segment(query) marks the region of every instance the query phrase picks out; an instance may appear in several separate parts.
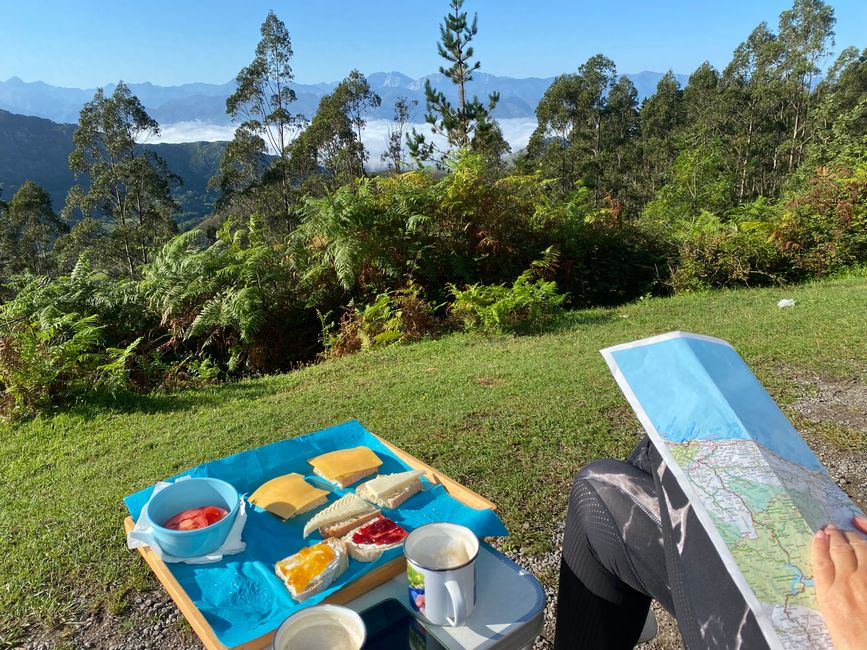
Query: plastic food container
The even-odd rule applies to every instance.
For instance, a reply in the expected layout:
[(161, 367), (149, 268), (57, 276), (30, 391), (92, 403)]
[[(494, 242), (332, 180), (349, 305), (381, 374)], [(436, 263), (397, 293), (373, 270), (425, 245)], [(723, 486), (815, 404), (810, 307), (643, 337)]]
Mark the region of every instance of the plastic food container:
[[(208, 554), (220, 547), (225, 541), (238, 513), (240, 495), (233, 486), (222, 480), (211, 478), (191, 478), (173, 483), (154, 495), (148, 503), (145, 515), (147, 523), (152, 526), (154, 536), (164, 552), (176, 557), (189, 558)], [(161, 526), (171, 517), (184, 510), (210, 505), (216, 506), (229, 511), (225, 517), (212, 525), (193, 530), (173, 530)]]

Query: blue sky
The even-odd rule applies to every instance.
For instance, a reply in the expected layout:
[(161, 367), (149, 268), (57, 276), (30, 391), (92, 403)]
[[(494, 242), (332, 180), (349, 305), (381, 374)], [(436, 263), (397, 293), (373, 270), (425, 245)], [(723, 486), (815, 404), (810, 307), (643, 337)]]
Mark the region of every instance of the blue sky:
[[(298, 82), (308, 83), (341, 79), (354, 67), (366, 72), (398, 70), (414, 77), (435, 71), (439, 64), (435, 48), (439, 23), (448, 6), (447, 0), (370, 0), (362, 3), (331, 0), (232, 0), (152, 0), (137, 3), (120, 0), (9, 0), (0, 7), (0, 81), (15, 75), (27, 81), (41, 80), (56, 85), (90, 88), (120, 79), (168, 85), (197, 81), (225, 83), (251, 60), (263, 18), (270, 8), (287, 24), (295, 52), (293, 67)], [(591, 55), (600, 51), (614, 60), (620, 72), (663, 71), (690, 72), (706, 59), (720, 68), (727, 63), (735, 46), (763, 19), (775, 27), (779, 12), (791, 6), (791, 0), (608, 0), (591, 2), (584, 0), (467, 0), (465, 8), (479, 13), (479, 34), (474, 44), (484, 72), (519, 77), (550, 76), (574, 70)], [(848, 45), (867, 46), (867, 2), (863, 0), (832, 0), (836, 15), (837, 51)]]

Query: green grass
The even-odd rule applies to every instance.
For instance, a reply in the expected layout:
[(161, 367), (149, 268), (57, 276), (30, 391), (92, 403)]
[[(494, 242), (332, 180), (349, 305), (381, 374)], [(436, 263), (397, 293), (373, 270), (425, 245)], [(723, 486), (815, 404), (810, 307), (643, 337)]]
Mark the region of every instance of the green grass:
[[(647, 300), (615, 309), (574, 312), (552, 333), (525, 337), (482, 337), (462, 335), (338, 359), (292, 373), (172, 395), (130, 396), (0, 428), (0, 465), (2, 472), (0, 523), (0, 640), (11, 644), (27, 623), (40, 619), (54, 625), (72, 616), (71, 591), (86, 595), (88, 607), (101, 601), (117, 612), (128, 589), (154, 585), (141, 558), (124, 548), (122, 497), (193, 465), (355, 418), (369, 428), (493, 500), (513, 534), (507, 544), (534, 554), (550, 548), (554, 520), (563, 516), (571, 474), (593, 457), (627, 455), (640, 429), (597, 351), (602, 347), (676, 329), (720, 336), (733, 344), (783, 406), (802, 391), (795, 379), (808, 373), (865, 379), (867, 372), (865, 306), (867, 302), (867, 279), (863, 275), (787, 289), (746, 290)], [(777, 309), (776, 301), (791, 296), (799, 303), (792, 309)], [(855, 440), (855, 448), (867, 449), (864, 438)], [(841, 435), (830, 428), (829, 445)]]

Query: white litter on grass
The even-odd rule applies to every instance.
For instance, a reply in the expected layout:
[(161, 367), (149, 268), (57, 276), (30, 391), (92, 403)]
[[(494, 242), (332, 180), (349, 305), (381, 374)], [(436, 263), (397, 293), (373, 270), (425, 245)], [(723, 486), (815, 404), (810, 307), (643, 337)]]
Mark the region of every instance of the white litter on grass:
[(781, 299), (777, 304), (778, 308), (786, 308), (795, 306), (796, 302), (794, 299)]

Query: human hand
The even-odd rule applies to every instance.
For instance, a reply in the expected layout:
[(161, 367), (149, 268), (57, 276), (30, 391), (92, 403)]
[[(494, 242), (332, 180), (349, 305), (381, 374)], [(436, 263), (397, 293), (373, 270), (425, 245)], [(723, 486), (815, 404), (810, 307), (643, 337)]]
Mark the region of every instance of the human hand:
[[(817, 531), (813, 538), (811, 552), (813, 570), (819, 607), (829, 631), (835, 650), (867, 650), (867, 538), (857, 532), (844, 532), (830, 525), (824, 529)], [(854, 517), (853, 524), (859, 530), (867, 535), (867, 517)]]

